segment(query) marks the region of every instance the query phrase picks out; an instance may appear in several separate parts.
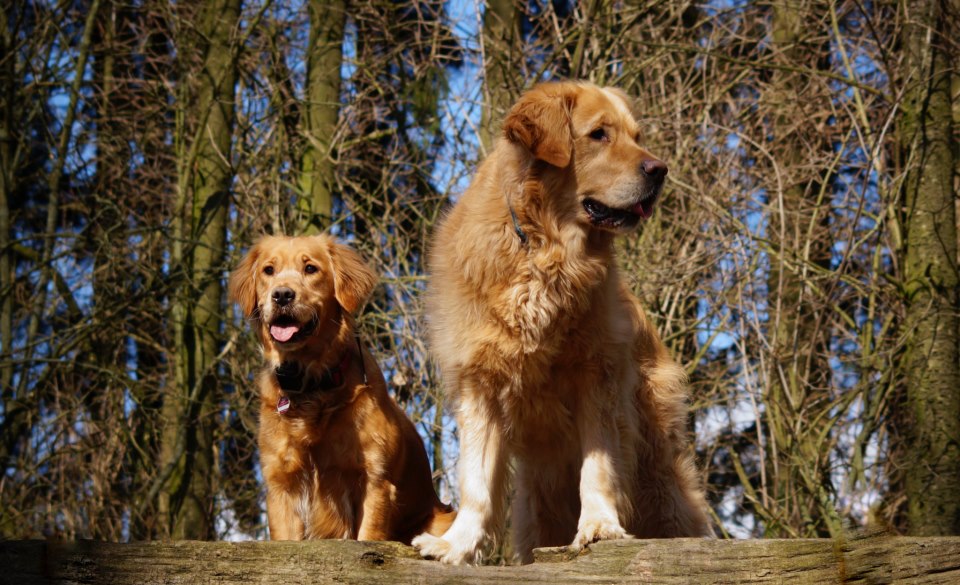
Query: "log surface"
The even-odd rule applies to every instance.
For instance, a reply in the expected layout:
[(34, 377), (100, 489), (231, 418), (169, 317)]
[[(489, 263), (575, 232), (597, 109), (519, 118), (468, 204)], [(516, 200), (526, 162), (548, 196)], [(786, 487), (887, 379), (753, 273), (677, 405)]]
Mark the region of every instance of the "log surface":
[(712, 540), (700, 539), (602, 541), (577, 554), (562, 548), (537, 550), (534, 564), (523, 566), (483, 567), (451, 567), (420, 559), (414, 550), (398, 543), (341, 541), (279, 542), (201, 542), (191, 541), (134, 543), (27, 541), (0, 542), (0, 582), (21, 585), (56, 583), (79, 584), (262, 584), (353, 583), (360, 584), (547, 583), (554, 585), (565, 583), (746, 584), (912, 583), (960, 584), (960, 537), (924, 538), (877, 536), (841, 540), (819, 539), (775, 540)]

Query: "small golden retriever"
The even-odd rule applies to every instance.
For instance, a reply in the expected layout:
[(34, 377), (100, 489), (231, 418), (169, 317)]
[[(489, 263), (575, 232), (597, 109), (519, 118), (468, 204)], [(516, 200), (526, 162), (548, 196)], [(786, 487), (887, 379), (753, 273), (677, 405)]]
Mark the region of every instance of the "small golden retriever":
[(652, 214), (666, 176), (667, 166), (644, 149), (628, 98), (622, 91), (581, 82), (543, 83), (524, 94), (505, 118), (502, 138), (478, 170), (475, 179), (437, 229), (431, 247), (427, 314), (432, 348), (457, 414), (460, 444), (458, 517), (442, 537), (423, 533), (412, 542), (424, 556), (455, 564), (475, 562), (501, 529), (511, 466), (516, 474), (513, 507), (514, 550), (521, 562), (530, 562), (534, 547), (568, 545), (578, 548), (604, 538), (700, 536), (710, 533), (705, 502), (685, 437), (686, 397), (685, 376), (616, 270), (614, 236), (631, 230)]
[(456, 514), (440, 502), (433, 487), (426, 452), (414, 426), (388, 394), (381, 371), (357, 338), (353, 315), (367, 299), (378, 279), (355, 252), (326, 235), (307, 237), (264, 237), (251, 248), (231, 276), (229, 292), (256, 329), (267, 365), (258, 378), (261, 402), (258, 444), (267, 492), (267, 511), (271, 539), (279, 540), (338, 538), (409, 541), (422, 531), (442, 535)]

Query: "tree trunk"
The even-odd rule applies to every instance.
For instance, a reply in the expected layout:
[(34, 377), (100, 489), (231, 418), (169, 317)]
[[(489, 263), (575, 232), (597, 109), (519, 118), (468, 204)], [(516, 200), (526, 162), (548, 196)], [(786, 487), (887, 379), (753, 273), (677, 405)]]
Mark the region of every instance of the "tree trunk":
[(306, 106), (303, 110), (304, 116), (303, 124), (306, 135), (306, 147), (301, 162), (300, 194), (298, 198), (298, 206), (301, 216), (299, 227), (307, 233), (317, 233), (329, 227), (333, 212), (333, 197), (336, 181), (332, 150), (339, 118), (341, 78), (342, 48), (347, 12), (347, 2), (343, 0), (328, 1), (320, 0), (310, 0), (308, 6), (310, 17), (310, 35), (307, 56)]
[(958, 345), (958, 318), (957, 225), (953, 177), (955, 140), (952, 132), (951, 89), (951, 64), (947, 47), (956, 32), (945, 26), (944, 2), (928, 0), (921, 2), (903, 2), (902, 9), (907, 18), (903, 41), (906, 91), (901, 122), (901, 147), (909, 164), (904, 185), (905, 230), (903, 271), (906, 312), (903, 334), (906, 344), (902, 365), (906, 383), (907, 445), (904, 454), (904, 487), (906, 491), (908, 532), (915, 535), (960, 534), (960, 349)]
[(907, 538), (875, 537), (849, 539), (737, 540), (679, 539), (606, 541), (592, 545), (580, 555), (561, 548), (535, 550), (535, 563), (521, 566), (454, 567), (423, 559), (411, 548), (395, 542), (367, 542), (328, 540), (300, 542), (248, 542), (238, 543), (166, 542), (119, 544), (87, 541), (77, 542), (34, 541), (0, 542), (0, 559), (11, 582), (26, 585), (45, 583), (77, 583), (146, 584), (189, 583), (222, 585), (256, 583), (390, 584), (461, 583), (512, 584), (518, 583), (665, 584), (749, 583), (753, 584), (910, 583), (951, 584), (960, 579), (960, 538)]
[(484, 95), (480, 127), (481, 154), (485, 156), (492, 148), (499, 133), (501, 122), (513, 102), (518, 96), (522, 88), (516, 85), (519, 76), (521, 55), (521, 33), (520, 29), (521, 13), (515, 0), (491, 0), (486, 3), (486, 7), (483, 17)]
[[(0, 397), (3, 401), (4, 413), (8, 412), (7, 394), (12, 385), (12, 377), (13, 371), (11, 350), (13, 326), (13, 301), (12, 290), (14, 274), (12, 257), (13, 251), (10, 246), (11, 232), (10, 209), (10, 200), (13, 193), (15, 176), (14, 162), (15, 142), (14, 118), (16, 114), (18, 92), (15, 67), (17, 59), (13, 58), (15, 41), (8, 18), (16, 13), (10, 10), (2, 10), (0, 14), (0, 54), (5, 55), (0, 64), (0, 91), (4, 97), (0, 111), (0, 353), (9, 355), (0, 366)], [(0, 465), (6, 460), (4, 454), (0, 450)]]
[[(19, 85), (15, 67), (18, 60), (14, 48), (16, 40), (8, 19), (18, 11), (5, 9), (0, 12), (0, 54), (7, 56), (0, 61), (0, 93), (3, 97), (0, 107), (0, 406), (3, 410), (4, 419), (0, 425), (0, 472), (6, 474), (20, 429), (8, 429), (15, 409), (13, 387), (14, 357), (12, 352), (14, 313), (14, 302), (13, 288), (15, 276), (13, 253), (11, 245), (11, 200), (14, 193), (16, 176), (15, 145), (17, 141), (14, 122), (18, 112)], [(0, 535), (9, 536), (17, 533), (15, 518), (4, 501), (0, 506)]]
[[(768, 322), (771, 352), (765, 413), (772, 459), (767, 470), (769, 500), (765, 505), (781, 509), (772, 515), (787, 526), (778, 526), (771, 522), (765, 527), (771, 535), (835, 536), (842, 527), (830, 494), (829, 450), (823, 449), (829, 405), (830, 366), (828, 362), (830, 334), (824, 308), (814, 296), (813, 280), (820, 270), (830, 270), (831, 238), (828, 225), (829, 201), (826, 171), (815, 166), (830, 147), (817, 137), (804, 105), (810, 101), (809, 91), (816, 88), (817, 80), (794, 72), (775, 70), (765, 99), (774, 113), (773, 132), (780, 149), (776, 162), (781, 180), (768, 184), (768, 228), (771, 247), (768, 281)], [(788, 66), (823, 69), (829, 65), (829, 47), (819, 46), (808, 27), (811, 19), (824, 12), (811, 0), (802, 2), (780, 1), (773, 4), (773, 37), (775, 50)], [(821, 152), (811, 151), (810, 145), (821, 145)]]
[(176, 384), (166, 396), (163, 409), (162, 479), (165, 483), (160, 502), (161, 513), (165, 513), (169, 537), (181, 539), (209, 539), (214, 537), (214, 506), (217, 463), (213, 442), (217, 410), (219, 332), (221, 324), (222, 278), (232, 171), (230, 162), (232, 130), (235, 116), (235, 89), (237, 77), (235, 35), (239, 25), (240, 0), (220, 0), (202, 4), (195, 17), (197, 36), (179, 46), (189, 56), (195, 49), (204, 61), (198, 71), (189, 66), (179, 82), (190, 85), (181, 95), (193, 96), (185, 101), (182, 116), (196, 115), (199, 120), (187, 120), (193, 134), (188, 150), (181, 148), (179, 167), (182, 205), (174, 258), (184, 283), (174, 301), (175, 343), (177, 347)]

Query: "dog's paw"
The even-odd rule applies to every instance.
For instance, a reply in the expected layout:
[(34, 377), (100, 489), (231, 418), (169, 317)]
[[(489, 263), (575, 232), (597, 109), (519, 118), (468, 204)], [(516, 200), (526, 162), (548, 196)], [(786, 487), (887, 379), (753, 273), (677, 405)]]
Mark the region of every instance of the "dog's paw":
[(475, 542), (459, 546), (455, 543), (443, 538), (424, 533), (413, 539), (412, 544), (424, 558), (439, 560), (441, 563), (453, 565), (474, 564), (478, 558), (479, 544)]
[(626, 532), (619, 522), (605, 519), (597, 519), (593, 520), (581, 521), (576, 535), (570, 546), (571, 549), (579, 550), (590, 544), (601, 540), (630, 539), (635, 538)]
[(411, 545), (425, 558), (429, 558), (438, 559), (445, 555), (450, 549), (450, 545), (447, 541), (440, 537), (434, 536), (428, 533), (423, 533), (412, 540)]

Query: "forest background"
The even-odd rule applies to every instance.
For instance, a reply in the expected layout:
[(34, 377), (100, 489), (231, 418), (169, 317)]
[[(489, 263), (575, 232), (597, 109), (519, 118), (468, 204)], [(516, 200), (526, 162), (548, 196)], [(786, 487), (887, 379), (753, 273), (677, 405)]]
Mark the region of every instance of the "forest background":
[(656, 1), (430, 0), (214, 0), (196, 3), (155, 0), (6, 0), (0, 23), (0, 538), (233, 539), (266, 537), (255, 441), (257, 401), (251, 377), (261, 361), (254, 337), (225, 295), (225, 278), (252, 241), (263, 233), (302, 234), (328, 229), (367, 257), (383, 279), (359, 320), (364, 342), (375, 351), (395, 397), (418, 425), (445, 500), (456, 500), (456, 433), (423, 334), (424, 250), (439, 214), (463, 189), (496, 136), (500, 117), (523, 89), (538, 81), (572, 77), (617, 86), (635, 96), (647, 146), (671, 167), (665, 194), (656, 215), (618, 245), (623, 271), (691, 380), (690, 430), (719, 535), (741, 537), (823, 537), (866, 525), (909, 534), (960, 534), (960, 332), (956, 211), (960, 178), (960, 1), (776, 0)]

